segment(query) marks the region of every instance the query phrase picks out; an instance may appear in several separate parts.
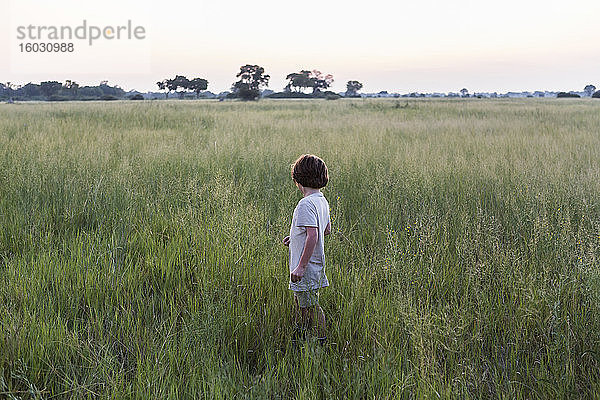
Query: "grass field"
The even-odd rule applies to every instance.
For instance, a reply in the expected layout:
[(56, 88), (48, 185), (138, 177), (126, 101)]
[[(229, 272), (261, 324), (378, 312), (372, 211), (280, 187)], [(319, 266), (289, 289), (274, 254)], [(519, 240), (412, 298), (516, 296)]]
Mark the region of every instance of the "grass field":
[[(255, 398), (281, 399), (494, 398), (600, 398), (600, 101), (539, 99), (503, 100), (262, 101), (258, 103), (179, 101), (0, 105), (0, 398)], [(323, 290), (320, 301), (328, 317), (328, 344), (322, 348), (311, 340), (298, 348), (291, 343), (293, 310), (288, 283), (287, 249), (280, 242), (289, 230), (292, 211), (301, 195), (290, 179), (289, 164), (306, 152), (319, 155), (328, 163), (331, 179), (324, 192), (330, 203), (333, 233), (326, 239), (327, 273), (332, 286)]]

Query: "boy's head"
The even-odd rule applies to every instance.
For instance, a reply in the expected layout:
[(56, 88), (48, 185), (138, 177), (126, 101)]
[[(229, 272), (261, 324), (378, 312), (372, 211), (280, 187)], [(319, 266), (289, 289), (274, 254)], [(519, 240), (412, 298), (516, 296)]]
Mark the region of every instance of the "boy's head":
[(291, 174), (293, 181), (305, 187), (319, 189), (326, 186), (328, 182), (328, 171), (327, 167), (322, 159), (316, 156), (308, 154), (306, 154), (299, 157), (291, 167)]

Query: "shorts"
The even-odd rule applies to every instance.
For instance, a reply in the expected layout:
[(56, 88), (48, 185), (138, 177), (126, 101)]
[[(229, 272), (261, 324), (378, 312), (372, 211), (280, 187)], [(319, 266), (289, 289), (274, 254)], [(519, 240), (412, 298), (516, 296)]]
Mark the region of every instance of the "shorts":
[(297, 301), (299, 308), (305, 308), (317, 305), (320, 303), (318, 302), (319, 296), (318, 289), (307, 291), (294, 291), (294, 296)]

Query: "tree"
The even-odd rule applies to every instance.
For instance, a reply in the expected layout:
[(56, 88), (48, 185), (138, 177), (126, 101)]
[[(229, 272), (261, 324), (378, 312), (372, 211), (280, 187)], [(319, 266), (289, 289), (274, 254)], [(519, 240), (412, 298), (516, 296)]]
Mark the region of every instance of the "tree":
[(13, 93), (22, 87), (21, 86), (17, 84), (15, 84), (11, 82), (5, 82), (7, 83), (3, 85), (4, 87), (4, 89), (8, 96), (10, 97), (15, 94)]
[(108, 85), (108, 81), (102, 81), (99, 87), (103, 94), (102, 98), (121, 98), (125, 95), (125, 91), (117, 85), (113, 86)]
[(355, 81), (348, 81), (347, 84), (346, 96), (349, 97), (355, 97), (358, 95), (358, 91), (362, 90), (363, 85), (359, 82), (354, 80)]
[(301, 92), (307, 88), (312, 88), (313, 95), (319, 93), (321, 89), (326, 89), (330, 87), (334, 80), (333, 75), (329, 74), (324, 75), (320, 71), (316, 70), (308, 71), (310, 70), (301, 70), (300, 72), (288, 74), (285, 78), (289, 81), (284, 90), (288, 92), (293, 91)]
[(591, 97), (595, 91), (596, 89), (595, 85), (589, 84), (585, 86), (584, 91), (586, 94), (586, 95)]
[(264, 68), (257, 65), (252, 65), (248, 64), (240, 67), (240, 72), (235, 76), (240, 79), (232, 85), (232, 90), (236, 97), (246, 100), (255, 100), (259, 98), (261, 88), (268, 86), (268, 83), (270, 76), (264, 73)]
[(208, 82), (206, 79), (200, 78), (195, 78), (189, 81), (189, 83), (188, 88), (196, 93), (196, 97), (198, 98), (201, 91), (206, 90), (208, 86)]
[(165, 91), (165, 98), (168, 99), (169, 93), (173, 91), (177, 91), (177, 89), (181, 87), (185, 90), (189, 90), (190, 81), (184, 76), (180, 75), (176, 75), (174, 79), (165, 79), (156, 83), (160, 91)]
[(25, 97), (30, 98), (37, 97), (42, 95), (42, 93), (40, 89), (40, 85), (34, 84), (30, 82), (22, 87), (23, 95), (24, 93)]
[(468, 91), (468, 89), (464, 88), (460, 90), (461, 96), (463, 97), (467, 97), (469, 96)]
[(292, 73), (287, 75), (285, 80), (289, 80), (289, 82), (284, 89), (287, 92), (294, 91), (299, 92), (306, 88), (310, 87), (310, 76), (311, 72), (307, 70), (303, 70), (298, 73)]
[(172, 79), (167, 79), (166, 81), (167, 85), (167, 89), (169, 93), (177, 90), (177, 87), (176, 78)]
[(65, 91), (69, 92), (74, 98), (75, 96), (76, 98), (79, 87), (79, 84), (74, 81), (68, 80), (66, 80), (64, 86)]
[(83, 99), (101, 99), (104, 93), (98, 86), (83, 86), (78, 89), (78, 95)]
[(165, 91), (165, 98), (168, 99), (168, 95), (169, 91), (168, 86), (168, 81), (169, 80), (165, 79), (164, 80), (156, 82), (157, 85), (160, 91)]
[(310, 76), (310, 85), (313, 89), (313, 94), (319, 93), (321, 89), (326, 89), (330, 87), (334, 80), (333, 75), (329, 74), (323, 75), (319, 70), (312, 70)]
[(8, 97), (8, 101), (9, 103), (13, 103), (14, 102), (13, 95), (18, 94), (18, 90), (22, 88), (20, 87), (22, 86), (14, 84), (10, 82), (6, 82), (6, 84), (3, 84), (3, 91), (5, 96)]
[[(165, 90), (165, 98), (169, 99), (169, 92), (177, 92), (177, 89), (181, 88), (185, 91), (190, 90), (190, 80), (182, 75), (175, 75), (175, 78), (171, 79), (165, 79), (159, 82), (156, 82), (156, 84), (160, 90)], [(179, 97), (183, 97), (182, 93)]]
[(46, 82), (41, 82), (40, 87), (42, 93), (48, 98), (52, 96), (57, 94), (62, 88), (62, 84), (56, 81), (44, 81)]
[[(184, 76), (180, 75), (176, 75), (176, 76), (173, 80), (168, 80), (168, 85), (169, 89), (173, 91), (177, 91), (178, 88), (182, 88), (186, 92), (189, 88), (190, 83), (189, 79)], [(183, 94), (180, 94), (180, 97), (183, 97)]]

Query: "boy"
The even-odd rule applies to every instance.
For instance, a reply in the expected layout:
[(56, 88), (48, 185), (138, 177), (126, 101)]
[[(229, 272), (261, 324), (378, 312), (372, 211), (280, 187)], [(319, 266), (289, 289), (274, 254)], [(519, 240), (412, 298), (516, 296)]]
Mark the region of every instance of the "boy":
[(306, 329), (316, 322), (316, 331), (319, 341), (322, 345), (326, 341), (325, 326), (325, 315), (318, 302), (318, 290), (329, 285), (324, 269), (324, 236), (331, 232), (329, 205), (320, 189), (326, 186), (328, 179), (328, 170), (322, 159), (313, 155), (305, 154), (298, 158), (291, 168), (292, 179), (304, 196), (298, 203), (294, 211), (289, 235), (283, 239), (284, 245), (289, 246), (290, 264), (290, 279), (289, 288), (294, 292), (295, 302), (301, 313), (302, 328)]

